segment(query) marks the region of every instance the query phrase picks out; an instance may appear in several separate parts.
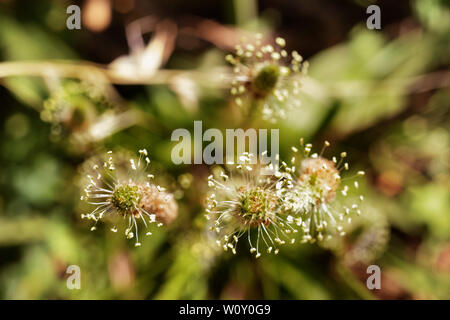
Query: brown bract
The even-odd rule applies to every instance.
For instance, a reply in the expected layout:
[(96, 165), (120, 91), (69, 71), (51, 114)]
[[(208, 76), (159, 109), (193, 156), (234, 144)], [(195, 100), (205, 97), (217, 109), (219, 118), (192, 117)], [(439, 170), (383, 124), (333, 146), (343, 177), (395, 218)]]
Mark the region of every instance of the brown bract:
[(299, 181), (305, 182), (311, 184), (313, 187), (318, 189), (323, 197), (324, 201), (328, 203), (335, 199), (337, 190), (340, 184), (340, 177), (339, 172), (336, 167), (334, 162), (327, 159), (320, 157), (315, 158), (308, 158), (302, 161), (301, 166), (302, 169), (301, 174), (299, 177)]
[(141, 199), (139, 203), (139, 207), (144, 210), (150, 214), (154, 214), (157, 221), (162, 222), (160, 223), (168, 224), (175, 220), (178, 214), (178, 206), (172, 194), (160, 190), (154, 185), (139, 185), (139, 190), (141, 194)]

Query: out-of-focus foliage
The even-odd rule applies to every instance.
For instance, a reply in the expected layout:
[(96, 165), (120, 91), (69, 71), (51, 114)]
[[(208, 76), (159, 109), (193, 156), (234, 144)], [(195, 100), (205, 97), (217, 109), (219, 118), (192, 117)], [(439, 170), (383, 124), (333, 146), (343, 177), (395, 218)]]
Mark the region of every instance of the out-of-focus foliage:
[[(209, 167), (202, 165), (174, 165), (171, 160), (171, 132), (179, 127), (193, 131), (193, 120), (202, 120), (205, 128), (236, 128), (242, 121), (226, 90), (206, 85), (187, 74), (167, 84), (111, 84), (95, 73), (84, 79), (59, 79), (51, 73), (44, 77), (14, 76), (0, 79), (0, 299), (206, 299), (210, 298), (323, 299), (450, 299), (450, 2), (446, 0), (375, 1), (382, 9), (382, 30), (368, 30), (365, 26), (367, 1), (197, 1), (169, 6), (162, 1), (109, 1), (112, 20), (105, 13), (103, 26), (87, 20), (80, 31), (65, 29), (67, 1), (0, 1), (0, 62), (25, 61), (85, 60), (97, 63), (108, 63), (130, 52), (124, 30), (127, 23), (151, 13), (151, 21), (164, 17), (179, 24), (177, 41), (163, 68), (213, 73), (225, 65), (224, 57), (239, 40), (235, 30), (259, 31), (285, 37), (290, 50), (299, 50), (310, 62), (309, 77), (303, 82), (302, 105), (276, 124), (260, 121), (253, 123), (262, 128), (280, 128), (280, 154), (285, 157), (301, 136), (320, 144), (326, 139), (332, 142), (331, 154), (348, 151), (353, 171), (366, 170), (366, 177), (360, 188), (365, 197), (361, 216), (355, 219), (344, 237), (323, 245), (299, 244), (285, 248), (276, 256), (263, 256), (256, 260), (244, 250), (235, 255), (218, 250), (205, 228), (203, 205)], [(131, 152), (146, 147), (152, 158), (152, 170), (168, 177), (167, 184), (175, 189), (179, 208), (179, 218), (167, 228), (158, 229), (137, 248), (121, 235), (111, 233), (106, 225), (100, 225), (94, 234), (79, 216), (87, 210), (80, 202), (79, 182), (84, 161), (106, 149), (125, 149)], [(366, 267), (371, 264), (380, 265), (382, 272), (382, 289), (371, 291), (366, 288)], [(66, 286), (66, 267), (77, 264), (81, 269), (81, 290), (69, 290)], [(76, 110), (57, 124), (47, 111), (56, 106), (83, 110), (81, 117)], [(102, 98), (81, 92), (87, 82), (103, 92)], [(76, 130), (66, 123), (67, 119), (75, 121)], [(79, 2), (85, 11), (90, 1)], [(237, 29), (222, 29), (229, 24)], [(65, 130), (55, 132), (55, 125)]]

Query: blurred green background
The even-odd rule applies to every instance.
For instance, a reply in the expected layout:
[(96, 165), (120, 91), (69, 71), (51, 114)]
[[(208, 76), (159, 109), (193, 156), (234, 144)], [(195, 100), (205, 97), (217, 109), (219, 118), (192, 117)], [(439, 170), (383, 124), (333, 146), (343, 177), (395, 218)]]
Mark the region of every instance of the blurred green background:
[[(450, 0), (379, 1), (349, 0), (242, 0), (145, 1), (141, 0), (31, 1), (0, 0), (0, 299), (450, 299), (450, 70)], [(365, 199), (363, 213), (350, 227), (347, 236), (327, 246), (299, 245), (283, 248), (278, 256), (264, 255), (256, 261), (244, 248), (235, 256), (215, 250), (204, 231), (203, 202), (209, 168), (203, 165), (175, 166), (170, 159), (172, 131), (177, 128), (193, 129), (193, 120), (203, 120), (204, 128), (238, 128), (226, 88), (207, 82), (226, 66), (224, 59), (245, 31), (285, 37), (288, 49), (299, 51), (310, 63), (309, 77), (305, 81), (301, 107), (276, 124), (258, 123), (259, 127), (280, 128), (280, 151), (285, 157), (301, 136), (320, 146), (324, 139), (333, 143), (328, 156), (347, 150), (353, 170), (366, 170), (366, 175), (361, 186)], [(102, 224), (96, 232), (89, 232), (90, 224), (79, 217), (87, 208), (80, 203), (80, 177), (84, 161), (108, 148), (134, 151), (144, 147), (149, 150), (152, 160), (152, 171), (165, 177), (167, 183), (176, 190), (180, 211), (175, 223), (154, 233), (137, 248), (122, 235), (112, 234)], [(72, 3), (79, 4), (82, 12), (82, 30), (66, 29), (66, 9)], [(380, 265), (382, 273), (381, 290), (366, 289), (366, 267), (371, 264)], [(372, 3), (381, 7), (382, 30), (368, 30), (366, 9)], [(77, 264), (81, 269), (81, 290), (69, 290), (66, 286), (66, 267)], [(62, 60), (84, 66), (70, 69), (68, 79), (62, 79), (51, 65)], [(127, 75), (125, 83), (107, 77), (95, 67), (106, 65)], [(153, 76), (151, 81), (129, 82), (143, 72)], [(174, 70), (176, 77), (164, 78), (164, 70)], [(68, 110), (66, 114), (52, 114), (53, 107)], [(20, 63), (33, 61), (33, 67)]]

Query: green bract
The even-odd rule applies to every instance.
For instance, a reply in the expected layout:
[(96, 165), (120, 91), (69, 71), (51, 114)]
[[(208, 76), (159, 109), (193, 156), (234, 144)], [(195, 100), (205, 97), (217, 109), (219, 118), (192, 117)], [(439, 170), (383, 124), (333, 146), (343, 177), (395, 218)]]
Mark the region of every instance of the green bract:
[(280, 69), (278, 65), (274, 64), (267, 64), (260, 69), (256, 74), (252, 82), (252, 86), (257, 94), (264, 96), (272, 92), (276, 86), (280, 76)]
[(274, 197), (266, 190), (260, 187), (256, 187), (243, 191), (241, 195), (241, 217), (248, 221), (249, 223), (256, 222), (264, 221), (268, 219), (271, 211), (274, 207)]
[(112, 204), (122, 213), (128, 213), (132, 210), (134, 210), (139, 203), (141, 196), (138, 186), (132, 185), (121, 185), (116, 188), (113, 193), (111, 200)]

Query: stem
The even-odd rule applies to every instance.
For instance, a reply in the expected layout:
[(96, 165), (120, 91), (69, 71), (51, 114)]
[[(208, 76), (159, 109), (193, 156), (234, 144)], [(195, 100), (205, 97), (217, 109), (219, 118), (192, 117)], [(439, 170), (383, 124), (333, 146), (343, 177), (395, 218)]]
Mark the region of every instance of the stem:
[(242, 124), (243, 128), (247, 129), (252, 127), (253, 121), (257, 115), (257, 114), (260, 109), (262, 102), (262, 100), (258, 98), (252, 98), (248, 109), (245, 117)]
[[(186, 70), (159, 69), (150, 74), (145, 75), (133, 74), (125, 75), (107, 65), (101, 65), (86, 61), (54, 60), (45, 60), (43, 61), (12, 61), (0, 63), (0, 78), (15, 76), (59, 77), (84, 79), (88, 78), (99, 77), (113, 84), (123, 85), (168, 84), (178, 77), (186, 77), (198, 83), (208, 87), (227, 87), (231, 79), (226, 68), (217, 68), (206, 72)], [(450, 71), (438, 71), (437, 72), (406, 78), (398, 78), (382, 81), (373, 80), (363, 81), (344, 81), (326, 85), (310, 77), (303, 79), (304, 91), (313, 95), (317, 98), (339, 97), (343, 98), (353, 96), (362, 89), (368, 89), (375, 85), (382, 85), (387, 91), (390, 87), (405, 86), (404, 94), (422, 92), (450, 86)], [(352, 85), (353, 91), (343, 90)]]
[(113, 84), (131, 85), (144, 84), (164, 84), (171, 83), (175, 78), (183, 76), (189, 78), (206, 86), (220, 87), (223, 81), (219, 75), (222, 73), (215, 71), (211, 72), (204, 72), (184, 70), (177, 70), (159, 69), (148, 75), (127, 75), (107, 66), (84, 61), (19, 61), (17, 62), (6, 62), (0, 63), (0, 78), (15, 76), (58, 77), (67, 78), (77, 78), (81, 79), (94, 78), (103, 78), (104, 80)]
[(336, 266), (337, 273), (340, 275), (342, 281), (361, 299), (372, 300), (376, 299), (376, 297), (362, 284), (360, 280), (356, 278), (349, 268), (342, 263), (338, 262)]

